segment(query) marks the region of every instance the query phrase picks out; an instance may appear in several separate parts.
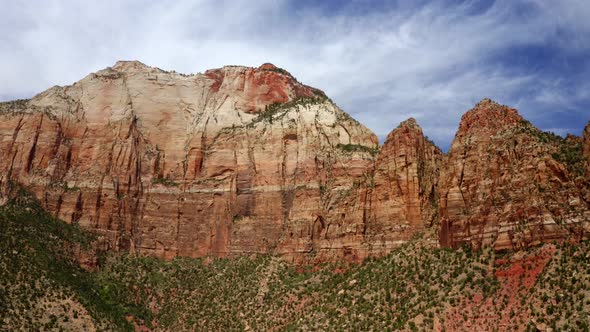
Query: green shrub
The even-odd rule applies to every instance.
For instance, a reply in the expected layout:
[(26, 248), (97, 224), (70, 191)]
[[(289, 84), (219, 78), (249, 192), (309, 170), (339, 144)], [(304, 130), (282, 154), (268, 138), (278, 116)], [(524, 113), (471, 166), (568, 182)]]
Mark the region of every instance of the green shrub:
[(378, 148), (373, 148), (366, 146), (358, 144), (340, 144), (340, 143), (336, 145), (336, 149), (337, 148), (343, 151), (350, 152), (364, 152), (372, 154), (370, 155), (374, 155), (378, 154), (379, 150)]
[(160, 184), (169, 187), (176, 187), (180, 185), (171, 179), (167, 177), (158, 177), (152, 179), (152, 184)]

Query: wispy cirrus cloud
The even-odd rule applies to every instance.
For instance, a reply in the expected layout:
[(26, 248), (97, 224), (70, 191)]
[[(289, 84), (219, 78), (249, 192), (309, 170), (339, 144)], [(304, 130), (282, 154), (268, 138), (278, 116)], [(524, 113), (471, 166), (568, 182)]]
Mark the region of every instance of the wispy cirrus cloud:
[(0, 99), (29, 96), (56, 84), (70, 84), (88, 73), (110, 65), (120, 59), (138, 59), (150, 65), (185, 72), (196, 72), (229, 64), (257, 65), (269, 61), (287, 69), (302, 81), (325, 90), (339, 105), (382, 137), (408, 116), (416, 117), (428, 135), (444, 148), (449, 145), (462, 114), (483, 97), (490, 97), (502, 103), (518, 107), (525, 116), (544, 129), (552, 128), (559, 133), (569, 130), (579, 133), (584, 123), (590, 119), (588, 85), (590, 42), (590, 2), (579, 0), (554, 1), (532, 0), (462, 1), (325, 1), (318, 5), (316, 1), (194, 1), (182, 0), (171, 3), (138, 1), (105, 1), (93, 4), (55, 0), (5, 3), (0, 27)]

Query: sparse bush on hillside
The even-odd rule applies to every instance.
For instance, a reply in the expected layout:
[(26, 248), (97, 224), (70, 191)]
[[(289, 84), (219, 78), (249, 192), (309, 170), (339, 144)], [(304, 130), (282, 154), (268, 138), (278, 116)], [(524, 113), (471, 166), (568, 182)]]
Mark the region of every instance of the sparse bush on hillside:
[(291, 73), (290, 73), (286, 70), (282, 68), (278, 67), (273, 67), (275, 68), (269, 68), (264, 70), (275, 72), (289, 77), (295, 80), (296, 80), (295, 77), (293, 77)]
[(585, 172), (585, 160), (582, 153), (581, 143), (571, 143), (560, 136), (552, 132), (545, 132), (535, 128), (528, 120), (522, 120), (519, 128), (520, 132), (529, 134), (535, 137), (540, 143), (551, 144), (557, 148), (558, 150), (550, 155), (555, 159), (555, 160), (562, 163), (567, 166), (569, 173), (575, 176), (583, 176)]
[(546, 132), (538, 129), (527, 120), (521, 120), (519, 128), (521, 132), (529, 134), (534, 136), (539, 142), (544, 143), (561, 143), (564, 139), (552, 132)]
[(179, 186), (179, 184), (168, 177), (158, 177), (152, 179), (152, 184), (160, 184), (167, 187), (175, 187)]
[(374, 155), (378, 154), (379, 150), (378, 148), (373, 148), (366, 146), (358, 144), (340, 144), (340, 143), (336, 145), (336, 149), (337, 148), (343, 151), (350, 152), (366, 152), (372, 154), (370, 155)]
[[(68, 225), (44, 212), (36, 201), (29, 196), (23, 194), (14, 198), (6, 205), (0, 208), (0, 286), (0, 300), (2, 304), (0, 312), (0, 325), (15, 330), (41, 330), (53, 328), (69, 330), (84, 329), (84, 323), (105, 329), (132, 330), (132, 326), (123, 318), (127, 311), (123, 306), (114, 306), (102, 297), (94, 275), (81, 269), (76, 261), (76, 252), (81, 249), (88, 248), (94, 236), (73, 225)], [(74, 316), (74, 311), (63, 306), (70, 300), (86, 308), (88, 312), (84, 317)], [(60, 309), (52, 309), (54, 316), (48, 317), (51, 313), (46, 311), (46, 304), (51, 308), (64, 307)]]
[(554, 159), (566, 165), (569, 172), (575, 176), (583, 176), (586, 170), (585, 167), (585, 159), (582, 154), (582, 150), (581, 143), (571, 145), (564, 142), (560, 145), (559, 152), (553, 153), (552, 156)]
[[(333, 331), (356, 330), (432, 330), (439, 325), (448, 329), (467, 328), (477, 320), (479, 329), (492, 331), (501, 320), (508, 330), (519, 327), (537, 328), (541, 324), (559, 329), (587, 330), (588, 326), (590, 274), (589, 242), (560, 245), (536, 281), (528, 286), (526, 281), (537, 267), (534, 260), (522, 260), (522, 254), (535, 256), (537, 249), (531, 249), (529, 253), (495, 253), (489, 248), (477, 251), (464, 247), (456, 250), (433, 248), (422, 238), (415, 239), (382, 257), (369, 259), (358, 265), (339, 262), (308, 266), (295, 266), (265, 255), (227, 259), (201, 259), (179, 258), (167, 262), (153, 258), (112, 252), (102, 258), (99, 272), (86, 272), (78, 267), (75, 258), (75, 248), (89, 244), (93, 237), (75, 226), (66, 224), (44, 213), (32, 199), (20, 197), (0, 210), (0, 323), (13, 329), (37, 330), (50, 329), (76, 329), (82, 318), (104, 330), (132, 330), (132, 325), (124, 319), (128, 317), (155, 330), (319, 330)], [(499, 278), (498, 273), (509, 273), (512, 259), (523, 261), (520, 276)], [(67, 298), (79, 304), (90, 314), (68, 305)], [(46, 313), (46, 298), (52, 299), (48, 306), (62, 308)]]
[(262, 122), (266, 122), (272, 124), (276, 120), (281, 119), (288, 111), (290, 109), (297, 106), (304, 106), (309, 105), (320, 104), (327, 100), (327, 97), (323, 96), (317, 96), (315, 97), (301, 97), (288, 102), (282, 103), (274, 103), (266, 106), (264, 111), (260, 112), (257, 117), (253, 119), (251, 123), (248, 124), (248, 127), (253, 127), (255, 123)]

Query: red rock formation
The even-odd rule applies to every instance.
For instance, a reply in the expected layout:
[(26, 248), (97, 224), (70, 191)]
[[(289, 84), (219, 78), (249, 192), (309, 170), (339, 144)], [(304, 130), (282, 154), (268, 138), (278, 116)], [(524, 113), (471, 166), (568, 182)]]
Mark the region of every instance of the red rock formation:
[(380, 236), (372, 241), (374, 246), (381, 241), (389, 242), (388, 248), (408, 240), (415, 234), (432, 225), (436, 218), (438, 200), (437, 185), (441, 162), (443, 155), (441, 151), (423, 135), (422, 130), (412, 117), (402, 123), (388, 135), (376, 162), (373, 184), (374, 188), (371, 193), (369, 231)]
[(497, 249), (519, 248), (551, 240), (584, 237), (588, 230), (589, 210), (573, 180), (576, 176), (568, 171), (568, 166), (557, 160), (565, 142), (557, 136), (540, 131), (522, 118), (515, 110), (484, 99), (464, 115), (442, 171), (439, 184), (441, 201), (440, 208), (441, 220), (440, 241), (442, 246), (455, 246), (465, 243), (478, 247), (485, 244), (493, 245)]
[(235, 66), (227, 66), (223, 68), (209, 70), (205, 72), (205, 76), (213, 80), (211, 87), (212, 91), (218, 93), (220, 89), (226, 91), (219, 94), (218, 98), (237, 96), (234, 107), (238, 110), (253, 113), (263, 112), (266, 107), (275, 103), (284, 103), (291, 100), (304, 97), (326, 97), (322, 91), (298, 83), (290, 73), (267, 62), (258, 68), (247, 68)]
[[(266, 65), (257, 69), (235, 66), (209, 71), (204, 75), (183, 75), (148, 67), (138, 62), (119, 62), (115, 66), (90, 75), (71, 86), (52, 88), (28, 101), (1, 104), (0, 116), (0, 185), (6, 189), (10, 180), (22, 182), (39, 198), (46, 209), (61, 219), (99, 231), (103, 248), (126, 249), (166, 258), (177, 256), (229, 255), (253, 252), (279, 252), (296, 259), (312, 255), (327, 259), (339, 255), (363, 256), (363, 225), (351, 217), (364, 209), (362, 202), (342, 206), (332, 200), (336, 193), (348, 191), (355, 195), (373, 161), (371, 150), (377, 148), (377, 137), (333, 105), (321, 91), (300, 84), (285, 71)], [(349, 153), (340, 147), (351, 144), (365, 149)]]
[[(287, 72), (268, 63), (256, 68), (230, 66), (191, 76), (168, 72), (136, 62), (118, 62), (115, 66), (89, 75), (71, 86), (51, 88), (29, 100), (0, 103), (0, 205), (12, 181), (20, 182), (36, 195), (47, 210), (62, 219), (99, 232), (102, 249), (126, 250), (167, 258), (178, 256), (226, 256), (247, 253), (279, 253), (290, 259), (320, 261), (343, 257), (351, 261), (384, 253), (432, 225), (440, 226), (440, 243), (445, 246), (493, 244), (497, 249), (519, 247), (557, 239), (585, 237), (590, 217), (590, 187), (576, 158), (582, 143), (574, 136), (566, 140), (538, 131), (514, 110), (485, 99), (464, 115), (447, 159), (424, 135), (413, 119), (404, 122), (389, 135), (380, 153), (376, 136), (335, 106), (321, 91), (301, 84)], [(587, 129), (582, 150), (588, 155), (590, 136)]]

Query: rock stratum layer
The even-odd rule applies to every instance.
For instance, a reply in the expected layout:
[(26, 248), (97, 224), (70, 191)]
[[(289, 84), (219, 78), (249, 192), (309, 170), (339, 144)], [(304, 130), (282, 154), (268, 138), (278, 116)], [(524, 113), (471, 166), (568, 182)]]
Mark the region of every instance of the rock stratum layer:
[(384, 253), (427, 229), (438, 230), (440, 244), (446, 246), (491, 244), (500, 249), (532, 245), (543, 241), (585, 238), (589, 216), (588, 165), (582, 156), (590, 156), (590, 135), (587, 128), (584, 138), (563, 139), (537, 130), (512, 109), (485, 100), (464, 115), (448, 157), (425, 137), (414, 119), (410, 119), (391, 132), (381, 149), (376, 136), (333, 104), (322, 91), (301, 84), (286, 71), (267, 63), (258, 68), (228, 66), (192, 76), (167, 72), (131, 60), (94, 73), (68, 87), (53, 87), (31, 99), (0, 103), (0, 191), (5, 198), (17, 182), (33, 192), (47, 211), (64, 220), (98, 232), (100, 249), (127, 250), (169, 259), (176, 256), (228, 256), (247, 253), (277, 253), (295, 261), (318, 261), (342, 257), (353, 260)]

